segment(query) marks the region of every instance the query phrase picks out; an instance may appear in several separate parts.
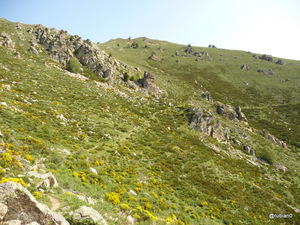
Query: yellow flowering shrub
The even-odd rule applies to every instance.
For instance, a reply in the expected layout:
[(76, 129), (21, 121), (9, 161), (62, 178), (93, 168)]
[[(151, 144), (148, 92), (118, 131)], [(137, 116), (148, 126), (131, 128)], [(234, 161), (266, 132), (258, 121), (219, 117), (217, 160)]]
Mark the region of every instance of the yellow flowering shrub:
[(37, 191), (33, 192), (33, 194), (36, 199), (41, 198), (43, 197), (42, 192), (38, 192)]
[(120, 196), (119, 194), (115, 192), (110, 192), (112, 193), (106, 193), (105, 196), (110, 202), (112, 202), (113, 205), (116, 205), (120, 203)]
[(130, 209), (130, 208), (131, 207), (126, 204), (120, 204), (120, 208), (125, 210)]
[(0, 175), (1, 177), (5, 175), (6, 171), (0, 166)]
[(26, 156), (25, 154), (25, 159), (31, 162), (34, 162), (34, 159), (31, 155), (27, 154)]
[(0, 157), (0, 160), (4, 162), (5, 166), (11, 166), (17, 169), (21, 169), (22, 171), (23, 167), (16, 157), (16, 155), (11, 155), (15, 153), (12, 151), (11, 151), (3, 153)]
[(2, 177), (0, 181), (0, 183), (4, 183), (10, 181), (17, 183), (19, 183), (24, 187), (26, 187), (26, 183), (24, 182), (22, 178), (4, 178)]
[(148, 218), (152, 220), (158, 220), (158, 218), (156, 217), (147, 210), (144, 210), (144, 215)]

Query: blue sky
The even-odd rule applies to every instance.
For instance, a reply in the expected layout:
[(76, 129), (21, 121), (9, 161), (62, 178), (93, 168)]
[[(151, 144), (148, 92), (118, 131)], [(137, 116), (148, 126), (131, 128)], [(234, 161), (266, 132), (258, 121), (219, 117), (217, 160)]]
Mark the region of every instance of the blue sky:
[(94, 42), (106, 42), (112, 38), (145, 37), (173, 42), (181, 44), (188, 44), (207, 47), (210, 43), (220, 48), (243, 50), (258, 53), (264, 53), (279, 57), (300, 60), (300, 0), (150, 0), (111, 0), (107, 1), (97, 0), (53, 0), (49, 1), (37, 0), (0, 0), (0, 17), (11, 21), (32, 24), (42, 24), (48, 27), (67, 30), (71, 34), (76, 34), (85, 39), (89, 38)]

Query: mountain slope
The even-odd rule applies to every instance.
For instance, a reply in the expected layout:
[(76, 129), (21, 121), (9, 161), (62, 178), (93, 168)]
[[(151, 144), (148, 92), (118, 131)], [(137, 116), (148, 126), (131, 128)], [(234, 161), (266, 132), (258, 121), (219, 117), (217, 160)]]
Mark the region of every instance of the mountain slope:
[[(191, 96), (200, 89), (209, 91), (213, 98), (224, 103), (242, 107), (251, 125), (259, 129), (267, 129), (281, 139), (293, 145), (299, 146), (299, 136), (300, 138), (299, 122), (300, 118), (299, 113), (300, 107), (299, 103), (300, 99), (299, 92), (300, 83), (299, 79), (300, 65), (299, 61), (288, 60), (271, 57), (273, 62), (261, 59), (259, 55), (247, 52), (212, 48), (190, 47), (169, 43), (164, 41), (152, 40), (145, 38), (139, 38), (131, 41), (119, 39), (114, 40), (99, 45), (102, 49), (125, 62), (151, 71), (163, 78), (160, 85), (166, 85), (168, 92), (179, 98)], [(149, 60), (148, 56), (155, 52), (159, 61)], [(175, 85), (170, 85), (166, 82), (169, 80), (181, 86), (181, 89), (174, 89)], [(131, 47), (132, 43), (137, 43), (140, 48), (135, 48)], [(209, 56), (199, 56), (201, 52), (205, 52)], [(247, 70), (240, 69), (243, 65), (247, 65)], [(283, 61), (284, 65), (276, 64), (279, 60)]]
[[(269, 218), (270, 213), (292, 214), (293, 218), (277, 219), (273, 221), (293, 225), (299, 218), (299, 151), (294, 134), (288, 133), (287, 149), (268, 140), (274, 136), (267, 133), (262, 137), (258, 124), (261, 119), (270, 123), (274, 121), (283, 127), (282, 116), (286, 116), (285, 122), (296, 125), (298, 120), (293, 111), (280, 114), (286, 106), (297, 108), (299, 91), (287, 82), (278, 86), (271, 76), (258, 74), (254, 80), (249, 74), (255, 66), (274, 71), (276, 79), (285, 79), (288, 72), (290, 81), (298, 78), (294, 70), (299, 69), (299, 62), (285, 60), (285, 66), (254, 59), (249, 53), (216, 49), (194, 48), (186, 53), (187, 47), (160, 41), (138, 39), (129, 41), (120, 39), (103, 44), (96, 45), (87, 40), (83, 41), (62, 31), (51, 30), (38, 25), (15, 24), (1, 19), (0, 28), (7, 33), (2, 35), (0, 51), (1, 61), (0, 123), (1, 137), (1, 183), (13, 177), (22, 177), (28, 190), (51, 208), (49, 194), (60, 202), (59, 209), (71, 224), (76, 222), (68, 214), (80, 206), (89, 204), (100, 213), (109, 224), (126, 224), (129, 216), (137, 224), (263, 224), (273, 223)], [(58, 187), (39, 187), (40, 180), (32, 170), (39, 173), (52, 172), (58, 183)], [(72, 56), (81, 62), (82, 74), (76, 74), (66, 71), (64, 67)], [(274, 116), (270, 120), (266, 104), (275, 105)], [(249, 125), (241, 118), (240, 105), (249, 121)], [(153, 74), (148, 81), (143, 78), (144, 70)], [(250, 71), (241, 70), (241, 63), (249, 65)], [(262, 82), (270, 78), (269, 90)], [(195, 51), (202, 52), (201, 56), (194, 57)], [(274, 89), (280, 89), (279, 95), (274, 95)], [(86, 201), (93, 198), (94, 204)], [(261, 128), (271, 130), (268, 125)], [(243, 81), (248, 83), (246, 90)], [(14, 44), (8, 45), (10, 39)]]

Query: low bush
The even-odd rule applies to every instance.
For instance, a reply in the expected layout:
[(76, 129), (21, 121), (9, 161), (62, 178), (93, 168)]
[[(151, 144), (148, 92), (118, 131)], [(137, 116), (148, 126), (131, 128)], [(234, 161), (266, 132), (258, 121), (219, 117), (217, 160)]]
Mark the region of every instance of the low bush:
[(80, 72), (80, 68), (81, 64), (80, 63), (77, 59), (73, 57), (73, 58), (70, 59), (67, 65), (67, 70), (73, 73), (78, 73)]

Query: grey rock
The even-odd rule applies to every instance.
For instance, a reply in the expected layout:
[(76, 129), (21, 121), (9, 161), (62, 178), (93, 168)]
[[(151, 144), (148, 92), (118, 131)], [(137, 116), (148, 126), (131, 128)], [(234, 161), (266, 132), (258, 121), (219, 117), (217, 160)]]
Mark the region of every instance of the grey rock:
[(157, 54), (152, 53), (150, 57), (148, 58), (154, 61), (160, 61), (160, 59), (155, 55)]
[(201, 97), (207, 100), (208, 101), (213, 102), (213, 98), (211, 96), (209, 92), (203, 92), (201, 95)]
[(280, 59), (274, 63), (277, 63), (275, 64), (281, 65), (285, 65), (285, 63)]
[(28, 51), (33, 54), (38, 55), (38, 51), (34, 48), (36, 47), (31, 46), (29, 50)]
[(127, 219), (128, 224), (129, 224), (133, 225), (134, 223), (134, 219), (130, 214), (129, 216), (128, 214)]
[(155, 82), (154, 75), (146, 71), (144, 73), (144, 78), (139, 80), (140, 85), (144, 88), (149, 91), (157, 98), (159, 98), (161, 94), (161, 91), (157, 86)]
[(264, 54), (260, 56), (259, 59), (268, 61), (273, 62), (273, 58), (272, 57), (265, 54)]
[(273, 71), (270, 69), (269, 70), (268, 75), (275, 75)]
[(17, 30), (21, 30), (22, 28), (21, 23), (17, 22), (16, 26), (15, 26)]
[(8, 207), (4, 204), (0, 203), (0, 220), (1, 222), (8, 211)]
[(4, 222), (5, 225), (22, 225), (22, 221), (20, 220), (12, 220)]
[(17, 58), (21, 58), (21, 54), (19, 52), (15, 52), (15, 54)]
[(279, 163), (278, 162), (275, 166), (276, 169), (280, 171), (285, 172), (287, 171), (287, 168), (281, 164)]
[(8, 182), (0, 184), (0, 203), (7, 205), (7, 212), (3, 216), (2, 222), (14, 220), (18, 220), (22, 221), (22, 224), (26, 224), (34, 222), (41, 224), (47, 224), (54, 225), (58, 224), (63, 225), (70, 225), (60, 214), (52, 212), (46, 205), (38, 203), (34, 197), (33, 197), (29, 191), (20, 184), (8, 181)]
[(85, 206), (82, 206), (72, 213), (72, 216), (75, 221), (76, 220), (83, 221), (87, 219), (91, 219), (92, 220), (96, 223), (103, 225), (107, 225), (107, 223), (104, 218), (100, 215), (100, 213), (93, 209), (93, 208)]
[(235, 139), (231, 140), (234, 141), (232, 142), (238, 146), (242, 145), (241, 144), (241, 142), (239, 140)]
[(242, 107), (238, 106), (235, 111), (237, 116), (237, 119), (246, 123), (248, 123), (248, 121), (245, 115), (241, 110), (241, 108)]
[(227, 139), (229, 138), (229, 134), (230, 132), (229, 128), (219, 121), (212, 112), (202, 110), (201, 108), (196, 108), (192, 107), (187, 110), (188, 112), (189, 125), (196, 130), (202, 133), (204, 133), (218, 140)]
[(34, 31), (32, 27), (30, 27), (30, 28), (27, 32), (31, 34), (34, 32), (32, 31)]
[(244, 63), (241, 67), (242, 70), (248, 71), (249, 69), (250, 68), (246, 65)]

